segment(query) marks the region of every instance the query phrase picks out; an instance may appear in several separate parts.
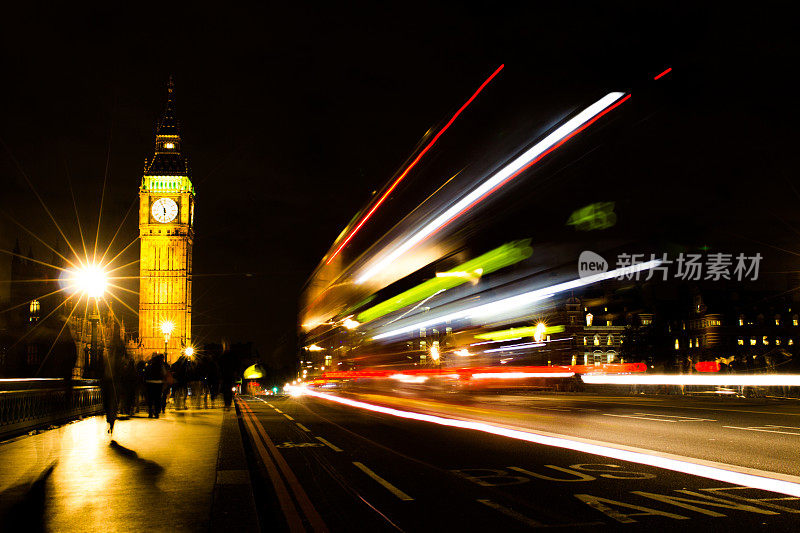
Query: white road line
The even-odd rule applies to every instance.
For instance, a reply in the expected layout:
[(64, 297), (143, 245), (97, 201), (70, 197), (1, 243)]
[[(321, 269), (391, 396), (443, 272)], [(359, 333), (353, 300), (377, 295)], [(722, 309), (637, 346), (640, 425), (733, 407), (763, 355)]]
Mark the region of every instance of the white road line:
[(763, 427), (745, 427), (725, 426), (721, 427), (733, 429), (746, 430), (760, 432), (765, 432), (782, 434), (800, 436), (800, 433), (796, 432), (791, 432), (775, 430), (763, 429)]
[(287, 414), (283, 413), (282, 412), (283, 416), (292, 421), (294, 421), (294, 418)]
[(658, 417), (669, 418), (684, 419), (682, 420), (678, 420), (679, 422), (684, 421), (712, 421), (716, 422), (716, 419), (709, 419), (694, 417), (689, 417), (674, 415), (669, 415), (650, 413), (633, 413), (637, 415), (653, 416)]
[(408, 501), (413, 501), (414, 499), (378, 475), (362, 463), (353, 461), (353, 464), (384, 487), (401, 500)]
[(312, 431), (303, 425), (297, 422), (294, 423), (298, 426), (298, 427), (304, 431), (309, 432), (311, 432)]
[(800, 427), (785, 426), (773, 425), (769, 424), (762, 427), (771, 427), (785, 429), (793, 429), (800, 430)]
[(529, 527), (547, 527), (545, 524), (530, 518), (518, 512), (487, 499), (477, 499), (478, 502), (520, 522)]
[(665, 422), (676, 423), (676, 420), (672, 420), (656, 418), (651, 418), (639, 416), (629, 415), (613, 414), (603, 413), (603, 416), (622, 417), (626, 418), (639, 419), (656, 421)]
[(344, 451), (340, 448), (334, 445), (325, 439), (321, 437), (316, 437), (317, 441), (318, 440), (336, 452), (341, 452)]

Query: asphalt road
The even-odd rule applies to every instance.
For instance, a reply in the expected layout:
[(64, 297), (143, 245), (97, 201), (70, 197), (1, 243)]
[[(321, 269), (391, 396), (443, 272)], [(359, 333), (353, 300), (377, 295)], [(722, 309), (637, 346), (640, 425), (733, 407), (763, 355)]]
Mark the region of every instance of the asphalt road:
[[(240, 404), (257, 480), (255, 494), (263, 529), (355, 531), (503, 531), (550, 527), (566, 530), (662, 530), (675, 527), (692, 530), (797, 530), (800, 526), (800, 501), (795, 497), (731, 485), (701, 477), (567, 449), (531, 443), (477, 431), (400, 418), (308, 396), (296, 397), (241, 397)], [(358, 399), (420, 412), (424, 409), (451, 417), (476, 419), (493, 415), (495, 410), (507, 410), (514, 415), (513, 425), (521, 428), (519, 413), (528, 413), (537, 423), (563, 434), (597, 419), (610, 426), (592, 437), (629, 432), (627, 444), (660, 446), (662, 440), (679, 441), (685, 432), (693, 435), (703, 430), (683, 428), (707, 424), (713, 437), (728, 420), (704, 411), (693, 418), (711, 419), (693, 422), (664, 422), (659, 419), (679, 408), (664, 401), (655, 417), (655, 406), (616, 404), (631, 398), (547, 397), (491, 396), (491, 410), (484, 397), (433, 403), (416, 398), (370, 398), (362, 394)], [(740, 414), (751, 424), (764, 425), (764, 413)], [(780, 433), (764, 433), (769, 439), (794, 438)], [(739, 429), (745, 435), (761, 433)]]
[(518, 427), (630, 446), (672, 454), (790, 475), (800, 475), (800, 465), (797, 455), (800, 444), (800, 401), (792, 400), (650, 396), (611, 396), (552, 393), (436, 396), (397, 388), (390, 393), (349, 393), (352, 398), (416, 411), (453, 417), (503, 423)]

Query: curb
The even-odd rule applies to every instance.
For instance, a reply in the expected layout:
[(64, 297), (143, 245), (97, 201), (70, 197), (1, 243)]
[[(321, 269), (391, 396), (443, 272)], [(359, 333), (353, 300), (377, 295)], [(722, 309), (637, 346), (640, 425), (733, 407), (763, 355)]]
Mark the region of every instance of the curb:
[(212, 502), (210, 531), (259, 532), (260, 528), (250, 478), (250, 474), (244, 450), (239, 420), (241, 416), (237, 408), (225, 410), (222, 423), (214, 489)]

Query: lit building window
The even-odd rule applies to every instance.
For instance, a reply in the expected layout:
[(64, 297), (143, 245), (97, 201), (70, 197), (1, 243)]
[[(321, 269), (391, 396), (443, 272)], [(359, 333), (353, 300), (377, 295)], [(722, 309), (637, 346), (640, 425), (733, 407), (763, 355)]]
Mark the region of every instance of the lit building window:
[(612, 326), (612, 322), (611, 320), (607, 320), (606, 323), (607, 326)]
[(175, 148), (175, 147), (174, 143), (170, 142), (168, 142), (164, 144), (164, 148), (170, 150)]
[(426, 338), (426, 330), (425, 328), (421, 328), (420, 331), (420, 337), (424, 338), (425, 336)]
[(792, 345), (794, 344), (793, 339), (791, 338), (789, 338), (787, 344), (791, 346)]
[(693, 348), (693, 340), (691, 339), (689, 339), (689, 348)]
[(679, 340), (677, 339), (675, 339), (674, 346), (675, 350), (679, 350)]
[(644, 318), (641, 320), (641, 324), (644, 325), (651, 325), (652, 321), (652, 320), (648, 318)]
[(585, 335), (583, 338), (583, 345), (586, 346), (588, 345), (588, 339)]
[(739, 326), (744, 326), (744, 318), (740, 316), (738, 322), (739, 322)]
[(763, 336), (762, 339), (763, 346), (764, 345), (769, 345), (769, 342), (767, 336)]
[(695, 341), (695, 346), (696, 348), (700, 348), (701, 344), (700, 342), (700, 338), (696, 338)]
[(756, 345), (756, 340), (755, 338), (751, 338), (750, 341), (750, 345), (752, 346)]
[(592, 325), (593, 319), (593, 315), (590, 313), (589, 312), (586, 316), (586, 323), (587, 327), (591, 327)]
[(780, 316), (778, 315), (776, 315), (775, 320), (775, 324), (776, 326), (780, 326)]
[(781, 344), (780, 338), (776, 338), (775, 341), (775, 345), (778, 346)]
[(593, 341), (594, 346), (599, 346), (600, 344), (600, 340), (599, 335), (595, 335)]
[(744, 340), (742, 338), (738, 338), (737, 340), (737, 344), (741, 346), (745, 345), (744, 344)]
[(793, 326), (798, 326), (798, 315), (794, 315), (793, 318)]
[(613, 346), (613, 337), (612, 335), (608, 335), (607, 340), (607, 345), (611, 346), (612, 344)]

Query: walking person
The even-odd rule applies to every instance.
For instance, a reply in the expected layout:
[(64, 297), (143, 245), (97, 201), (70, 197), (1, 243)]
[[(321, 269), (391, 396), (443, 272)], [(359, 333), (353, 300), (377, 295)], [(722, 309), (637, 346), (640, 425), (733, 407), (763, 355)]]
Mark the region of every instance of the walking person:
[(114, 363), (116, 358), (110, 353), (105, 357), (101, 357), (102, 364), (101, 391), (106, 419), (109, 426), (107, 432), (113, 434), (114, 425), (117, 418), (118, 410), (118, 397), (114, 378), (117, 370)]
[(167, 364), (162, 357), (161, 362), (163, 380), (161, 397), (160, 402), (160, 412), (164, 415), (168, 398), (173, 385), (175, 384), (175, 379)]
[(145, 386), (148, 409), (148, 418), (159, 418), (159, 414), (161, 410), (161, 404), (162, 390), (164, 383), (164, 363), (162, 354), (154, 353), (145, 368)]

